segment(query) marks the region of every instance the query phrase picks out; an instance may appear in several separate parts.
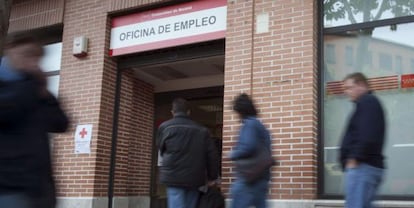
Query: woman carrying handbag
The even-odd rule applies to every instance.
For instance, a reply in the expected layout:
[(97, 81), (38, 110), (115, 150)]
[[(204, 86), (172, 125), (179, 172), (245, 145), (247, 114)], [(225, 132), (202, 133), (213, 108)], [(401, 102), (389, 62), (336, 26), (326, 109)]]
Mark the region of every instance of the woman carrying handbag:
[(257, 118), (257, 111), (252, 100), (248, 95), (243, 93), (236, 97), (233, 103), (233, 109), (240, 117), (242, 121), (242, 125), (240, 129), (238, 141), (234, 149), (230, 154), (229, 158), (235, 162), (236, 170), (236, 181), (232, 184), (231, 193), (233, 199), (232, 204), (232, 208), (247, 208), (251, 206), (258, 208), (265, 208), (269, 182), (270, 178), (270, 169), (275, 163), (271, 154), (271, 137), (269, 132), (263, 124)]

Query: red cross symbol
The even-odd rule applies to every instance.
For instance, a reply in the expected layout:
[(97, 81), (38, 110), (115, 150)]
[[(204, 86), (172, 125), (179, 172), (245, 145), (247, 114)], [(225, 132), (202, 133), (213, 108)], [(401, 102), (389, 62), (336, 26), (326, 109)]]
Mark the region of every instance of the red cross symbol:
[(84, 127), (81, 132), (78, 134), (82, 137), (80, 138), (84, 138), (85, 135), (87, 135), (87, 132)]

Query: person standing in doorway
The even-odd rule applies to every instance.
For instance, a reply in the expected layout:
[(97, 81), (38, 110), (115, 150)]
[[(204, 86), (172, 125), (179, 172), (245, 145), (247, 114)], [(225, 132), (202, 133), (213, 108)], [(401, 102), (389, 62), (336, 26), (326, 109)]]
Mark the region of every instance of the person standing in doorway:
[(157, 143), (162, 161), (160, 167), (160, 182), (167, 186), (168, 208), (196, 208), (199, 199), (200, 193), (198, 188), (206, 184), (213, 185), (218, 177), (219, 173), (218, 155), (208, 129), (198, 124), (190, 119), (190, 110), (187, 101), (181, 98), (176, 98), (172, 104), (172, 110), (173, 118), (162, 123), (158, 129), (157, 136)]
[(384, 162), (383, 149), (385, 137), (385, 118), (383, 109), (379, 100), (369, 89), (369, 84), (366, 77), (361, 73), (354, 73), (347, 76), (344, 80), (344, 91), (351, 101), (355, 103), (355, 109), (350, 118), (343, 138), (340, 150), (340, 162), (345, 172), (345, 202), (347, 208), (370, 208), (377, 192), (379, 186), (382, 180), (384, 170)]
[[(239, 116), (242, 122), (242, 125), (239, 134), (239, 138), (234, 150), (230, 153), (229, 158), (234, 161), (251, 157), (259, 151), (267, 151), (271, 152), (271, 134), (257, 117), (257, 110), (251, 98), (247, 94), (243, 93), (236, 97), (233, 103), (233, 109)], [(232, 208), (247, 208), (253, 206), (257, 208), (265, 208), (270, 178), (270, 167), (265, 169), (259, 178), (253, 182), (248, 183), (246, 179), (236, 168), (236, 181), (232, 184), (231, 193), (233, 199), (232, 204)]]
[(68, 126), (68, 118), (60, 107), (58, 100), (47, 90), (47, 79), (39, 67), (39, 62), (43, 55), (43, 47), (31, 37), (23, 34), (14, 34), (7, 38), (3, 59), (0, 68), (0, 208), (55, 208), (55, 191), (50, 154), (48, 132), (64, 132)]

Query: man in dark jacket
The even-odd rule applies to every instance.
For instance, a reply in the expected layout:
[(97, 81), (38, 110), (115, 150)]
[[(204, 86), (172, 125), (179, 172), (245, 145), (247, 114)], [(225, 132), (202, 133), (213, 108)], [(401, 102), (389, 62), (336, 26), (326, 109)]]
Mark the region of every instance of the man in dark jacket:
[(179, 98), (173, 101), (172, 106), (172, 110), (173, 118), (161, 124), (158, 130), (157, 141), (162, 162), (160, 168), (160, 181), (167, 186), (168, 207), (173, 208), (195, 208), (199, 198), (199, 193), (198, 188), (208, 182), (211, 186), (218, 177), (218, 156), (209, 132), (206, 128), (201, 126), (189, 118), (190, 111), (186, 100)]
[(346, 207), (351, 208), (366, 208), (370, 207), (382, 179), (384, 166), (384, 157), (382, 153), (383, 149), (385, 132), (385, 121), (383, 109), (378, 99), (369, 90), (369, 85), (365, 76), (360, 73), (356, 73), (348, 75), (344, 80), (344, 88), (345, 92), (356, 105), (355, 110), (350, 118), (341, 146), (340, 161), (345, 171), (345, 183)]
[(53, 180), (48, 136), (48, 132), (64, 132), (68, 125), (68, 119), (61, 109), (57, 100), (46, 88), (46, 78), (40, 69), (38, 64), (43, 54), (43, 48), (33, 38), (23, 35), (14, 35), (9, 37), (6, 44), (5, 53), (0, 69), (0, 207), (5, 208), (51, 208), (55, 206), (55, 190)]

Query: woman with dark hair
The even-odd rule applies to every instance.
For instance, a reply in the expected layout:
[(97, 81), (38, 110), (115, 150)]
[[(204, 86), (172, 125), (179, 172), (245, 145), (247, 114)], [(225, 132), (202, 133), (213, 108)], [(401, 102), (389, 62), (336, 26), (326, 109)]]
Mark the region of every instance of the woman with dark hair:
[[(238, 141), (234, 149), (230, 154), (230, 159), (234, 161), (253, 157), (257, 152), (262, 151), (266, 148), (270, 151), (271, 145), (271, 140), (269, 131), (266, 128), (257, 118), (257, 111), (252, 99), (246, 94), (244, 93), (237, 96), (233, 102), (233, 110), (239, 115), (242, 122), (242, 125), (240, 129)], [(265, 208), (268, 189), (268, 185), (270, 178), (270, 168), (266, 168), (259, 178), (253, 181), (254, 182), (247, 180), (241, 172), (236, 169), (236, 179), (231, 188), (231, 194), (233, 199), (232, 208), (247, 208), (254, 205), (257, 208)]]

